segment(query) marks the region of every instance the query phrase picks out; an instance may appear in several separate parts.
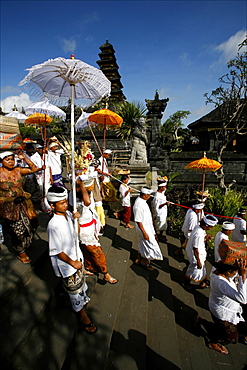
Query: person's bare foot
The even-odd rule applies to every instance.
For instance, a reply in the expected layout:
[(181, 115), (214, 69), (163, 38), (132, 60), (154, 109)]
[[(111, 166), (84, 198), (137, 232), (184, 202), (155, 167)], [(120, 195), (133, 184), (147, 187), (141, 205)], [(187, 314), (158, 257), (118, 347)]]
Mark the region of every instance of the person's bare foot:
[(119, 281), (118, 280), (114, 278), (108, 273), (104, 275), (104, 281), (105, 281), (111, 284), (115, 284)]
[(135, 227), (133, 225), (127, 224), (124, 226), (127, 228), (133, 229)]
[(24, 252), (25, 253), (21, 253), (18, 257), (18, 258), (23, 264), (27, 264), (31, 263), (31, 260), (28, 255)]
[(211, 349), (213, 349), (223, 354), (227, 354), (229, 353), (227, 349), (222, 345), (218, 343), (210, 343), (212, 342), (208, 343), (208, 347)]
[(118, 213), (116, 212), (113, 213), (113, 214), (116, 219), (120, 218), (119, 217)]

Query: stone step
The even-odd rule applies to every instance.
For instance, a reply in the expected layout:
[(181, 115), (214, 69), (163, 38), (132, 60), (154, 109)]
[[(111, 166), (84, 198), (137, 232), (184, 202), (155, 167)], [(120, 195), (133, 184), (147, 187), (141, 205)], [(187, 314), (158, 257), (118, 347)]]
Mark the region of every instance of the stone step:
[(183, 370), (199, 369), (202, 370), (209, 370), (214, 368), (211, 363), (209, 352), (210, 351), (205, 345), (202, 337), (196, 337), (193, 325), (194, 318), (198, 313), (198, 308), (195, 302), (194, 295), (184, 290), (180, 284), (184, 276), (186, 268), (186, 259), (182, 256), (175, 256), (174, 251), (180, 246), (180, 242), (176, 239), (168, 235), (168, 258), (172, 284), (171, 283), (173, 297), (175, 317), (177, 328), (177, 337), (180, 353), (180, 357)]
[(136, 247), (137, 241), (135, 230), (131, 230), (132, 249), (131, 254), (131, 259), (129, 259), (122, 295), (120, 296), (121, 304), (118, 310), (110, 347), (110, 349), (106, 369), (130, 369), (128, 370), (146, 369), (146, 355), (148, 300), (148, 283), (150, 272), (146, 271), (140, 266), (134, 264), (132, 260), (136, 259), (137, 253)]
[(149, 284), (148, 315), (147, 349), (147, 369), (181, 369), (181, 364), (177, 339), (177, 330), (175, 321), (174, 306), (172, 291), (172, 285), (167, 253), (167, 245), (163, 243), (159, 243), (163, 256), (163, 261), (151, 261), (156, 270), (150, 273)]

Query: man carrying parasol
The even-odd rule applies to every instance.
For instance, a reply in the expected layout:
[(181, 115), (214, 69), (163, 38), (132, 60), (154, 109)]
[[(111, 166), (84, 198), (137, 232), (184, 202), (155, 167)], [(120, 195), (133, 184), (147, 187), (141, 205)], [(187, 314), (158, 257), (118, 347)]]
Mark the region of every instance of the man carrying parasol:
[(102, 154), (102, 155), (99, 159), (99, 165), (96, 170), (99, 174), (103, 189), (103, 199), (107, 202), (113, 202), (117, 201), (116, 194), (116, 189), (111, 182), (110, 178), (111, 174), (108, 165), (107, 160), (110, 156), (112, 152), (110, 149), (105, 149)]

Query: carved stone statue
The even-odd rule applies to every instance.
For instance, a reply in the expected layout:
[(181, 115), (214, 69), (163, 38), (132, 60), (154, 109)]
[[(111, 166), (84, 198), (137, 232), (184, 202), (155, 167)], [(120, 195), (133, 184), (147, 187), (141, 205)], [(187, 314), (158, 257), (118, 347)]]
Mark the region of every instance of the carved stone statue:
[(133, 133), (132, 144), (132, 149), (131, 153), (130, 164), (147, 164), (147, 151), (146, 147), (148, 141), (146, 131), (146, 118), (143, 117), (135, 119), (136, 125)]

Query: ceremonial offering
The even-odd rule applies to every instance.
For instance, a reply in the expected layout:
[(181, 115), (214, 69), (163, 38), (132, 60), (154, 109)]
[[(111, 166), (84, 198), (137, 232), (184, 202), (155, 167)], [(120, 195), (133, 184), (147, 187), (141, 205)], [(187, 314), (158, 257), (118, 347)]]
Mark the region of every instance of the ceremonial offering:
[(236, 260), (241, 258), (243, 260), (247, 261), (247, 248), (245, 244), (245, 243), (229, 241), (227, 240), (222, 240), (222, 241), (219, 246), (219, 254), (221, 259), (223, 263), (230, 264), (234, 264)]

